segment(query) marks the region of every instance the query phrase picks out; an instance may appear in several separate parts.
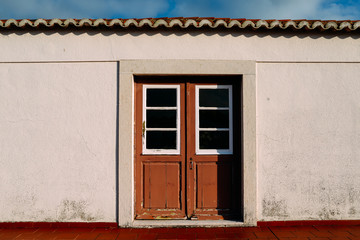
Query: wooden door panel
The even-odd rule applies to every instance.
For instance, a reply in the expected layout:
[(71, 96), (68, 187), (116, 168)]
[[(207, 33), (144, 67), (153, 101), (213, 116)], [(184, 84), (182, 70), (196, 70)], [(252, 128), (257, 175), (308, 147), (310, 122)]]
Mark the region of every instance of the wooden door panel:
[(197, 162), (196, 165), (196, 197), (197, 195), (196, 204), (196, 210), (206, 209), (215, 211), (224, 210), (226, 211), (232, 207), (231, 195), (232, 181), (232, 166), (231, 162), (218, 163), (216, 162)]
[(218, 204), (217, 208), (224, 211), (227, 211), (232, 208), (232, 188), (234, 187), (232, 184), (233, 174), (232, 170), (233, 166), (232, 162), (223, 162), (217, 164), (218, 170), (218, 175), (217, 182), (218, 186), (222, 186), (218, 188)]
[[(187, 185), (189, 199), (188, 200), (188, 217), (192, 219), (231, 219), (238, 218), (240, 214), (240, 193), (241, 191), (239, 174), (236, 172), (240, 171), (240, 163), (238, 141), (240, 135), (239, 130), (239, 113), (232, 111), (238, 108), (240, 101), (240, 96), (237, 94), (232, 94), (239, 91), (239, 86), (230, 82), (225, 82), (220, 83), (198, 82), (190, 82), (187, 86), (187, 127), (188, 138), (187, 152), (188, 160), (195, 166), (194, 168), (188, 167), (188, 187)], [(221, 131), (232, 133), (228, 140), (233, 143), (228, 145), (230, 150), (222, 150), (221, 146), (218, 142), (210, 146), (220, 146), (219, 149), (198, 151), (202, 147), (197, 141), (196, 135), (201, 127), (198, 119), (194, 118), (199, 110), (209, 110), (209, 112), (213, 110), (228, 111), (229, 115), (228, 121), (233, 121), (226, 124)], [(228, 100), (224, 107), (220, 103), (217, 108), (217, 102), (212, 99), (207, 103), (201, 103), (199, 89), (211, 89), (213, 94), (215, 89), (228, 89)], [(225, 125), (216, 121), (220, 128)], [(195, 148), (196, 144), (200, 145), (200, 148)], [(211, 121), (210, 125), (214, 124)], [(209, 130), (214, 132), (214, 129)]]
[(166, 192), (167, 196), (166, 199), (167, 199), (167, 203), (166, 207), (170, 209), (180, 209), (181, 207), (180, 198), (181, 200), (181, 193), (180, 189), (181, 183), (181, 177), (180, 173), (181, 168), (180, 163), (176, 163), (176, 164), (172, 163), (168, 163), (167, 166), (167, 174), (166, 172), (167, 180)]
[[(183, 219), (186, 217), (185, 200), (185, 172), (185, 112), (185, 83), (153, 83), (146, 81), (137, 80), (135, 87), (136, 96), (135, 101), (135, 183), (136, 190), (135, 205), (135, 219)], [(154, 151), (144, 152), (145, 135), (144, 128), (146, 126), (143, 111), (147, 102), (144, 97), (145, 92), (144, 89), (171, 89), (176, 89), (180, 97), (177, 101), (178, 107), (166, 111), (172, 111), (176, 110), (180, 120), (177, 124), (179, 143), (176, 150), (167, 151), (160, 151), (161, 153)], [(162, 103), (163, 95), (157, 94), (156, 104)], [(162, 124), (167, 120), (161, 119)], [(164, 107), (168, 103), (164, 100)], [(161, 110), (161, 106), (154, 111)], [(155, 128), (163, 127), (157, 125)], [(158, 131), (158, 129), (153, 129), (153, 131)]]
[(195, 193), (197, 197), (196, 202), (196, 209), (216, 209), (217, 205), (217, 168), (216, 163), (209, 163), (205, 162), (205, 163), (199, 162), (201, 163), (196, 163), (196, 177), (195, 181), (196, 183), (196, 191)]
[(181, 184), (180, 169), (180, 162), (173, 163), (175, 162), (162, 163), (164, 162), (147, 162), (143, 164), (144, 173), (143, 177), (144, 187), (143, 192), (144, 200), (143, 198), (144, 208), (149, 210), (172, 209), (180, 209), (180, 201), (181, 195), (180, 188)]

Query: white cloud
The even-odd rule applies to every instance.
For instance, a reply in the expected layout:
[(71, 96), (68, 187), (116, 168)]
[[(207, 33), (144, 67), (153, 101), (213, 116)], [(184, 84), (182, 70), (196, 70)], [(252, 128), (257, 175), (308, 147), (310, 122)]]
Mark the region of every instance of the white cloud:
[[(170, 15), (179, 16), (183, 16), (187, 17), (192, 16), (209, 16), (220, 17), (241, 18), (264, 19), (358, 19), (360, 15), (359, 6), (360, 1), (358, 0), (348, 2), (348, 7), (335, 2), (340, 2), (342, 1), (326, 0), (208, 0), (176, 0), (176, 6)], [(218, 7), (211, 7), (216, 4)]]
[(27, 18), (31, 19), (40, 18), (112, 18), (115, 16), (125, 18), (134, 18), (155, 17), (160, 13), (165, 12), (168, 8), (167, 0), (157, 0), (153, 1), (145, 0), (0, 0), (0, 19), (15, 18)]
[(0, 0), (0, 19), (15, 18), (28, 18), (32, 19), (37, 18), (132, 18), (158, 17), (160, 16), (167, 17), (191, 17), (195, 16), (204, 17), (218, 17), (241, 18), (266, 19), (359, 19), (360, 13), (360, 0)]

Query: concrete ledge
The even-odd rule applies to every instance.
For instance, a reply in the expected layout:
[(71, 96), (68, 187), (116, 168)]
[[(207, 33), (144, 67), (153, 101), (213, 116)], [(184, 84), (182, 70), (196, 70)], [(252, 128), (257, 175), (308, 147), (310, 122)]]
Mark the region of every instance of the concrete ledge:
[(133, 223), (132, 227), (136, 228), (140, 228), (163, 227), (242, 227), (251, 226), (249, 225), (244, 223), (244, 222), (232, 220), (200, 220), (202, 221), (194, 220), (135, 220)]

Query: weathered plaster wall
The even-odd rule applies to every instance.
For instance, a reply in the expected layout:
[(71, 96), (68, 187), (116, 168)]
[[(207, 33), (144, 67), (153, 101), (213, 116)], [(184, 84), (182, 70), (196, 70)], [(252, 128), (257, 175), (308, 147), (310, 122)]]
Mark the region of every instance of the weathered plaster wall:
[(117, 70), (115, 61), (123, 59), (176, 59), (257, 60), (257, 110), (258, 184), (257, 215), (260, 220), (360, 219), (360, 154), (359, 146), (360, 138), (360, 43), (358, 35), (312, 35), (300, 33), (296, 36), (273, 33), (269, 35), (258, 32), (236, 33), (222, 32), (218, 33), (200, 32), (185, 33), (124, 31), (99, 33), (95, 32), (16, 32), (6, 31), (0, 37), (0, 162), (0, 221), (116, 221), (115, 162), (116, 140), (116, 92)]
[(291, 34), (281, 34), (277, 33), (267, 34), (259, 32), (223, 32), (215, 33), (214, 30), (208, 32), (194, 31), (189, 33), (182, 31), (172, 33), (168, 31), (161, 32), (155, 31), (148, 32), (120, 30), (116, 32), (106, 31), (101, 33), (93, 31), (86, 32), (78, 31), (73, 33), (65, 31), (59, 33), (48, 31), (44, 33), (34, 31), (30, 33), (19, 31), (15, 33), (5, 32), (0, 38), (0, 46), (2, 53), (0, 57), (0, 62), (7, 61), (71, 61), (75, 60), (88, 61), (104, 61), (124, 59), (208, 59), (219, 60), (223, 59), (236, 60), (283, 61), (360, 61), (360, 46), (359, 35), (352, 34), (351, 38), (345, 34), (337, 36), (330, 32), (325, 35), (303, 33)]
[(327, 64), (310, 64), (287, 63), (275, 64), (258, 64), (257, 73), (257, 90), (258, 182), (258, 219), (263, 220), (343, 219), (360, 219), (360, 150), (359, 146), (360, 138), (360, 63), (352, 64), (331, 63)]
[(116, 97), (116, 63), (51, 63), (9, 64), (1, 63), (0, 69), (0, 221), (88, 221), (115, 222), (115, 163)]

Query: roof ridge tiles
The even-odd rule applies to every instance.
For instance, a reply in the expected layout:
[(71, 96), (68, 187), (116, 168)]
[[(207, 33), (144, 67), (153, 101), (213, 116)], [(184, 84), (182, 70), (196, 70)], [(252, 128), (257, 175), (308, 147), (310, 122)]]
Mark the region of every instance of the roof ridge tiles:
[(123, 28), (133, 27), (140, 28), (147, 26), (147, 27), (156, 28), (160, 27), (171, 28), (175, 27), (186, 28), (192, 27), (199, 28), (205, 27), (216, 28), (221, 27), (228, 28), (251, 29), (289, 29), (320, 30), (353, 31), (360, 29), (360, 21), (356, 20), (317, 20), (297, 19), (293, 20), (289, 19), (282, 19), (278, 20), (274, 19), (263, 19), (229, 18), (201, 17), (190, 17), (186, 18), (182, 17), (171, 18), (166, 17), (162, 18), (143, 18), (123, 19), (119, 18), (111, 19), (90, 19), (86, 18), (78, 19), (73, 18), (63, 19), (53, 18), (55, 19), (10, 19), (0, 20), (0, 29), (9, 28), (28, 28), (45, 27), (49, 28), (60, 27), (64, 28), (71, 27), (81, 28), (84, 27), (90, 27), (94, 28), (102, 26), (111, 28), (117, 26)]

